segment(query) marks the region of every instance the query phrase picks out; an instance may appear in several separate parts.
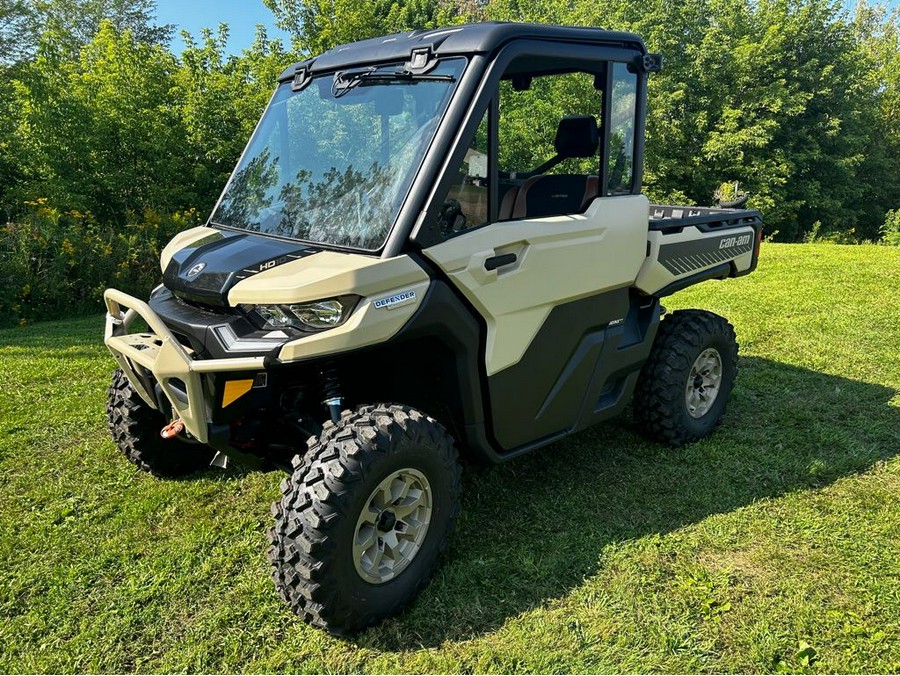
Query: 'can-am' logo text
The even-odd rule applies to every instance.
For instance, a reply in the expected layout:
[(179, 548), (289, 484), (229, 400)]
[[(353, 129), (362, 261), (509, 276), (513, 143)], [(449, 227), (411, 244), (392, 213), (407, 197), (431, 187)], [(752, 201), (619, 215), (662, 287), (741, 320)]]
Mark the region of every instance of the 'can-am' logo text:
[(733, 247), (742, 246), (750, 243), (751, 239), (750, 233), (742, 236), (731, 237), (720, 240), (719, 250)]
[(412, 301), (416, 298), (416, 294), (414, 290), (409, 290), (384, 298), (375, 300), (373, 304), (376, 309), (394, 309), (394, 308)]

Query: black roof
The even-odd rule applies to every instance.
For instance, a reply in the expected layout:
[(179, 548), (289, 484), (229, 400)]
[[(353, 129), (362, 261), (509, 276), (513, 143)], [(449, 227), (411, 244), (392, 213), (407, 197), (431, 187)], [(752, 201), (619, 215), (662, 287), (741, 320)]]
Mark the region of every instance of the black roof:
[(638, 48), (642, 53), (646, 53), (642, 38), (632, 33), (610, 31), (599, 28), (589, 28), (527, 23), (495, 22), (484, 22), (437, 29), (421, 30), (368, 39), (335, 47), (320, 55), (292, 65), (281, 74), (279, 81), (292, 78), (298, 67), (309, 66), (312, 72), (321, 72), (369, 63), (403, 60), (409, 57), (413, 48), (430, 46), (436, 56), (465, 55), (490, 52), (515, 39), (532, 39), (582, 43), (587, 44), (622, 44)]

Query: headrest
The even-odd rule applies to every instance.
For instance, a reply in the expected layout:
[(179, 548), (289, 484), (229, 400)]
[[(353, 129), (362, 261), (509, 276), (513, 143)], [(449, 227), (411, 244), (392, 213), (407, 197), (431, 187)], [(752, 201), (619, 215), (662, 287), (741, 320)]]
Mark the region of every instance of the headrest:
[(597, 151), (599, 143), (598, 125), (595, 117), (589, 116), (568, 116), (560, 120), (555, 140), (555, 149), (559, 157), (566, 158), (584, 158), (593, 156)]

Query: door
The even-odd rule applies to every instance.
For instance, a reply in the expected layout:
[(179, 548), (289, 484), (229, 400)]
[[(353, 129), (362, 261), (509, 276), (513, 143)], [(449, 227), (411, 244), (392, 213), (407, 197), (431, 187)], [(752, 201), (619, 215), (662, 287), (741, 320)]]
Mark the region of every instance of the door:
[(585, 213), (496, 223), (427, 249), (424, 254), (442, 269), (485, 320), (487, 329), (484, 360), (494, 434), (506, 451), (570, 428), (576, 421), (609, 326), (625, 319), (630, 307), (629, 290), (645, 256), (648, 201), (643, 195), (596, 198)]
[[(633, 190), (635, 101), (637, 77), (627, 69), (598, 65), (596, 72), (522, 73), (513, 62), (498, 91), (496, 133), (488, 134), (488, 109), (444, 201), (441, 226), (448, 239), (424, 250), (484, 319), (486, 330), (483, 364), (488, 383), (489, 418), (495, 439), (507, 452), (575, 428), (589, 391), (596, 391), (595, 377), (610, 327), (623, 324), (631, 305), (630, 289), (646, 256), (649, 200)], [(495, 221), (487, 223), (489, 190), (497, 190)]]

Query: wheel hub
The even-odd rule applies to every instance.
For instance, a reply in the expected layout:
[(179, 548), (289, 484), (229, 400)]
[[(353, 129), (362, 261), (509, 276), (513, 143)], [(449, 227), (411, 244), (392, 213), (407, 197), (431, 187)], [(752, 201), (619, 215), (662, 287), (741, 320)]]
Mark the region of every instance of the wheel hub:
[(369, 497), (357, 522), (353, 544), (353, 557), (356, 570), (362, 579), (373, 584), (383, 584), (395, 578), (410, 564), (421, 549), (430, 523), (432, 512), (432, 492), (430, 484), (424, 474), (412, 468), (406, 468), (394, 472), (381, 481)]
[(723, 377), (723, 368), (721, 356), (715, 348), (707, 348), (700, 353), (691, 368), (687, 381), (685, 393), (685, 402), (689, 415), (695, 419), (703, 417), (710, 410), (718, 395)]
[(394, 528), (397, 523), (396, 515), (390, 510), (386, 510), (380, 514), (376, 528), (379, 532), (383, 533), (394, 529)]

